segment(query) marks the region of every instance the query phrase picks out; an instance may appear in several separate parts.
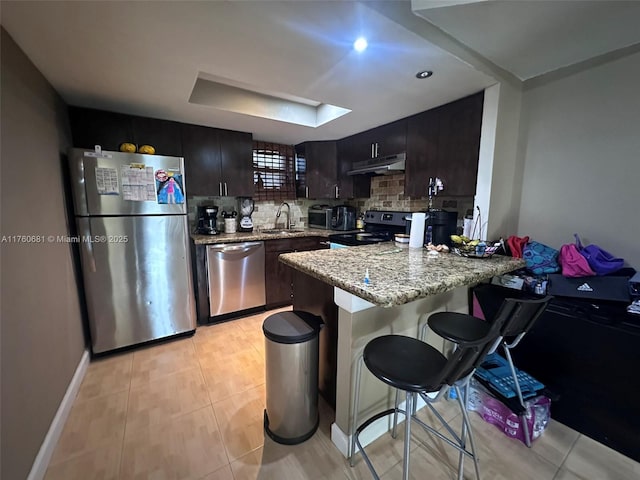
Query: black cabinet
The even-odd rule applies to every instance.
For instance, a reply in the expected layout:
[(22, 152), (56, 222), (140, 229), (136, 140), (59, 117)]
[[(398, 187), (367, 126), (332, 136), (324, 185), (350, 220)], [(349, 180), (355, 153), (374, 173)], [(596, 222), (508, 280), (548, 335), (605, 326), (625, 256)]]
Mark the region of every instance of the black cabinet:
[(407, 130), (405, 182), (405, 195), (413, 197), (426, 197), (430, 177), (440, 177), (445, 184), (444, 194), (448, 196), (475, 196), (478, 164), (484, 92), (476, 94), (408, 118)]
[(512, 353), (516, 365), (542, 382), (558, 397), (551, 407), (551, 414), (554, 419), (640, 462), (640, 444), (638, 440), (640, 429), (640, 405), (637, 400), (635, 387), (640, 366), (640, 322), (625, 312), (625, 304), (609, 305), (573, 300), (559, 299), (551, 302), (547, 310)]
[(218, 129), (196, 125), (182, 124), (182, 141), (187, 188), (190, 195), (215, 196), (253, 196), (252, 134)]
[[(511, 352), (516, 367), (530, 374), (544, 384), (552, 396), (551, 415), (554, 419), (640, 462), (640, 444), (637, 439), (640, 428), (640, 406), (635, 395), (637, 371), (640, 367), (640, 319), (626, 312), (625, 303), (555, 297), (531, 329)], [(527, 295), (522, 292), (493, 285), (479, 285), (472, 290), (487, 319), (494, 318), (504, 298)]]
[(143, 145), (150, 145), (154, 147), (156, 154), (162, 155), (183, 157), (181, 130), (181, 123), (165, 120), (135, 116), (132, 118), (133, 142), (139, 147)]
[(74, 147), (93, 149), (95, 145), (100, 145), (103, 150), (118, 151), (120, 144), (127, 142), (138, 145), (150, 145), (154, 147), (157, 155), (182, 156), (182, 143), (179, 123), (165, 120), (135, 116), (112, 112), (70, 106), (69, 113)]
[(265, 273), (266, 295), (266, 304), (267, 308), (274, 308), (291, 304), (293, 296), (292, 278), (294, 270), (278, 260), (280, 254), (298, 251), (306, 251), (327, 248), (326, 241), (319, 237), (303, 237), (301, 238), (279, 239), (269, 240), (265, 242)]
[(76, 107), (69, 107), (69, 114), (73, 143), (74, 147), (78, 148), (93, 149), (96, 145), (100, 145), (103, 150), (114, 151), (118, 151), (120, 144), (126, 142), (135, 143), (132, 118), (128, 115), (112, 112)]

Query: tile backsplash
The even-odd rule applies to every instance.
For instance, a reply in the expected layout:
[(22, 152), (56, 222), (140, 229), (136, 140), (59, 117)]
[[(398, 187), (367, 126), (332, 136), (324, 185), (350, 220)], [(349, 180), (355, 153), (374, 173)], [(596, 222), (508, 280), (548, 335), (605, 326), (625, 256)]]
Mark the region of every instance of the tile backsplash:
[[(287, 200), (291, 210), (291, 221), (299, 228), (307, 227), (307, 211), (313, 204), (323, 204), (331, 206), (346, 204), (356, 207), (360, 213), (369, 210), (394, 210), (411, 212), (427, 210), (428, 204), (428, 197), (412, 198), (404, 196), (404, 174), (394, 174), (396, 175), (375, 176), (371, 178), (371, 198), (345, 200), (307, 199)], [(239, 211), (239, 202), (237, 197), (217, 197), (195, 196), (188, 198), (189, 216), (190, 222), (195, 225), (197, 214), (197, 206), (213, 204), (219, 208), (218, 227), (223, 227), (221, 211)], [(276, 220), (276, 213), (281, 202), (277, 201), (256, 201), (253, 216), (254, 228), (273, 228), (277, 226), (284, 226), (286, 219), (286, 213), (282, 214), (280, 218)], [(434, 207), (458, 212), (458, 217), (460, 221), (468, 210), (473, 210), (473, 197), (451, 197), (441, 194), (434, 198)], [(425, 195), (428, 187), (425, 183)]]
[[(254, 228), (265, 229), (274, 228), (277, 226), (284, 226), (287, 220), (286, 215), (287, 210), (284, 206), (280, 218), (276, 218), (276, 214), (281, 201), (256, 201), (252, 219), (254, 224)], [(190, 222), (195, 225), (197, 218), (197, 206), (206, 205), (214, 205), (219, 208), (218, 225), (220, 229), (222, 226), (222, 211), (235, 211), (239, 212), (239, 202), (237, 197), (207, 197), (195, 196), (188, 198), (189, 218)], [(297, 228), (303, 228), (307, 226), (308, 219), (307, 214), (309, 208), (313, 205), (319, 203), (332, 206), (345, 203), (339, 200), (326, 200), (299, 199), (295, 200), (286, 200), (290, 207), (291, 220)]]
[[(355, 199), (345, 202), (348, 204), (357, 207), (359, 211), (374, 210), (423, 211), (428, 208), (427, 187), (425, 183), (425, 198), (411, 198), (404, 195), (405, 174), (401, 173), (392, 175), (374, 176), (371, 180), (371, 198)], [(473, 209), (473, 197), (448, 197), (443, 193), (434, 198), (433, 204), (434, 208), (441, 208), (452, 211), (457, 211), (459, 220), (463, 218), (467, 211)]]

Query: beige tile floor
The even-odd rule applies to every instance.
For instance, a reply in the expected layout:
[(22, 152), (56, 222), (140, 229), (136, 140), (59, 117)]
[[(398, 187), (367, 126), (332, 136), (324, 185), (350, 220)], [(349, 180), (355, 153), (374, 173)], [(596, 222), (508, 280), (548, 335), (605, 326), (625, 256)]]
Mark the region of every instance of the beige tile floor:
[[(334, 413), (324, 402), (320, 402), (321, 422), (319, 430), (310, 440), (295, 446), (280, 446), (264, 436), (262, 421), (265, 401), (262, 322), (269, 312), (221, 324), (198, 328), (194, 336), (140, 349), (91, 362), (46, 474), (46, 479), (200, 479), (204, 480), (365, 479), (372, 478), (360, 456), (352, 469), (330, 441), (330, 429)], [(575, 480), (580, 479), (606, 480), (640, 478), (639, 464), (554, 421), (530, 450), (517, 440), (509, 439), (474, 413), (470, 413), (482, 464), (481, 473), (483, 479)], [(416, 428), (411, 455), (412, 478), (456, 479), (457, 456), (450, 447)], [(402, 442), (385, 435), (366, 448), (383, 480), (400, 479), (402, 471)], [(461, 418), (452, 403), (442, 402), (442, 413), (456, 426)], [(474, 478), (472, 466), (468, 461), (464, 478)], [(429, 421), (428, 414), (421, 412), (423, 420)]]

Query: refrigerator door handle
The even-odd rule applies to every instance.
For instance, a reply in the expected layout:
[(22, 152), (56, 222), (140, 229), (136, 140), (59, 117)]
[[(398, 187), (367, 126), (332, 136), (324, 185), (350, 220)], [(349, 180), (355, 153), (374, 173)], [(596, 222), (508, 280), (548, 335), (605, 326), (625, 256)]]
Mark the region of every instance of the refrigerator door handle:
[(81, 248), (84, 252), (84, 258), (86, 259), (90, 273), (94, 273), (97, 271), (92, 242), (93, 238), (91, 228), (91, 220), (85, 217), (79, 221), (80, 239)]

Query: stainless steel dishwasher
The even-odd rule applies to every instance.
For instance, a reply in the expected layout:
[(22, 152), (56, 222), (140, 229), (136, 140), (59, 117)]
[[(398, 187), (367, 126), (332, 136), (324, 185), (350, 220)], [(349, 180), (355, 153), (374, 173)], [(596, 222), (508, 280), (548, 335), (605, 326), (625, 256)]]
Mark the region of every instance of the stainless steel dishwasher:
[(247, 242), (233, 244), (211, 245), (207, 247), (207, 264), (210, 311), (211, 317), (257, 307), (264, 306), (266, 302), (265, 287), (265, 253), (264, 242)]

